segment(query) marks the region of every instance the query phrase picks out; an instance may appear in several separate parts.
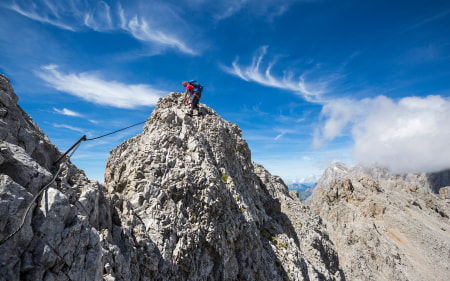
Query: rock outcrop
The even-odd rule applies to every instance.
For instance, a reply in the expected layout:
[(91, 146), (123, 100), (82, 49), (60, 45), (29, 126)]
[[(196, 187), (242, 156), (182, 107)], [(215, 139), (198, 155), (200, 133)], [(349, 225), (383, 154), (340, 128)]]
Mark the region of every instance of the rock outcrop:
[(61, 154), (48, 138), (25, 112), (17, 104), (18, 99), (6, 77), (0, 74), (0, 137), (0, 214), (0, 239), (4, 241), (21, 223), (22, 216), (38, 191), (50, 182), (60, 167), (60, 172), (54, 181), (31, 207), (23, 225), (19, 232), (0, 245), (0, 280), (101, 280), (103, 274), (102, 255), (99, 231), (103, 226), (104, 218), (99, 216), (109, 213), (101, 187), (97, 182), (89, 181), (83, 172), (64, 159), (57, 168), (53, 163)]
[[(341, 278), (337, 259), (331, 243), (326, 236), (311, 229), (318, 237), (310, 238), (321, 245), (309, 250), (318, 258), (308, 261), (301, 245), (304, 238), (299, 238), (288, 215), (282, 212), (282, 205), (292, 201), (300, 205), (299, 201), (290, 197), (287, 187), (280, 179), (269, 174), (262, 166), (252, 163), (250, 151), (247, 144), (241, 137), (242, 133), (238, 126), (224, 120), (210, 108), (202, 106), (202, 117), (189, 117), (181, 107), (181, 93), (172, 93), (159, 101), (145, 127), (142, 134), (130, 139), (112, 151), (105, 171), (105, 184), (114, 207), (112, 240), (118, 233), (114, 227), (121, 227), (123, 244), (118, 255), (134, 257), (117, 266), (111, 263), (110, 277), (122, 276), (125, 280), (137, 275), (142, 279), (158, 280), (337, 280)], [(323, 256), (332, 261), (324, 264), (320, 262)], [(307, 215), (297, 220), (307, 224)]]
[(450, 210), (448, 198), (448, 185), (450, 185), (450, 171), (432, 174), (419, 173), (415, 174), (393, 175), (386, 169), (360, 166), (352, 167), (342, 164), (336, 163), (327, 168), (318, 184), (312, 206), (320, 215), (326, 224), (331, 239), (338, 249), (339, 259), (347, 280), (447, 280), (450, 275)]
[[(286, 186), (279, 177), (270, 175), (263, 167), (252, 162), (250, 151), (238, 126), (224, 120), (210, 108), (202, 105), (203, 117), (189, 117), (180, 107), (180, 94), (172, 93), (160, 100), (144, 127), (143, 133), (126, 141), (112, 151), (105, 172), (105, 186), (90, 180), (66, 158), (57, 164), (53, 163), (61, 154), (34, 122), (17, 104), (18, 99), (6, 77), (0, 74), (0, 211), (0, 240), (5, 239), (17, 228), (28, 205), (36, 198), (20, 231), (0, 245), (0, 280), (219, 280), (344, 280), (336, 252), (319, 217), (289, 194)], [(49, 183), (49, 187), (37, 198), (38, 191)]]

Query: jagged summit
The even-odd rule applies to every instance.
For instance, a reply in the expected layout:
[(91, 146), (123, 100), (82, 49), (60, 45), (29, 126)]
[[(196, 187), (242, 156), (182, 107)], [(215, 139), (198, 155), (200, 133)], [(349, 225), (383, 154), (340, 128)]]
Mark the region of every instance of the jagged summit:
[(316, 279), (322, 276), (328, 279), (336, 279), (339, 274), (337, 266), (331, 269), (315, 267), (304, 259), (295, 230), (287, 216), (282, 214), (280, 201), (292, 200), (285, 185), (280, 179), (269, 174), (262, 166), (252, 163), (250, 151), (246, 142), (241, 138), (242, 133), (238, 126), (224, 120), (209, 107), (202, 105), (202, 117), (190, 117), (180, 104), (182, 98), (179, 93), (172, 93), (160, 100), (144, 128), (143, 133), (125, 142), (112, 151), (105, 174), (105, 185), (111, 195), (120, 221), (126, 221), (138, 241), (152, 241), (153, 247), (142, 252), (140, 248), (135, 249), (142, 260), (128, 266), (132, 267), (146, 267), (151, 276), (156, 278), (202, 280), (280, 280), (288, 278), (295, 280)]
[[(0, 280), (238, 280), (343, 280), (336, 252), (326, 233), (319, 217), (289, 194), (286, 186), (279, 177), (270, 175), (263, 167), (252, 162), (250, 151), (238, 126), (224, 120), (210, 108), (202, 104), (203, 117), (186, 116), (179, 93), (172, 93), (160, 100), (144, 127), (143, 133), (126, 141), (112, 151), (105, 172), (105, 186), (88, 180), (83, 172), (66, 160), (53, 164), (61, 154), (34, 122), (17, 104), (17, 98), (7, 78), (1, 75), (0, 84), (1, 119), (0, 168), (0, 239), (7, 237), (17, 226), (28, 205), (36, 198), (21, 230), (0, 245)], [(38, 198), (38, 191), (55, 177), (55, 181)]]

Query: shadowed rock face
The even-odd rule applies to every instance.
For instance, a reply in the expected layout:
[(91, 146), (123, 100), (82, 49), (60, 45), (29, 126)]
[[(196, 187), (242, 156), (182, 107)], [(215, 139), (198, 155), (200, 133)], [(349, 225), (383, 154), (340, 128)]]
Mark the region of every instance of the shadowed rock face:
[(58, 168), (62, 168), (55, 181), (31, 207), (22, 229), (15, 235), (0, 246), (0, 280), (100, 280), (103, 274), (102, 257), (99, 230), (104, 226), (104, 222), (108, 215), (108, 208), (104, 208), (105, 202), (99, 183), (89, 181), (82, 172), (69, 162), (64, 161), (57, 167), (52, 164), (61, 154), (34, 122), (17, 104), (18, 99), (6, 77), (0, 74), (0, 214), (0, 239), (7, 237), (20, 225), (22, 217), (35, 194), (52, 179)]
[(0, 139), (3, 141), (23, 148), (28, 155), (41, 166), (47, 169), (51, 169), (53, 163), (60, 154), (56, 147), (50, 142), (48, 138), (34, 122), (28, 114), (23, 111), (21, 107), (17, 104), (18, 98), (13, 89), (8, 78), (0, 73)]
[(52, 179), (57, 170), (61, 169), (54, 182), (34, 203), (22, 229), (8, 241), (0, 245), (0, 280), (290, 280), (343, 280), (337, 255), (318, 216), (289, 195), (287, 188), (280, 178), (270, 175), (263, 167), (252, 162), (250, 151), (237, 125), (225, 121), (210, 108), (202, 106), (204, 116), (191, 118), (177, 105), (182, 103), (178, 93), (173, 93), (160, 100), (145, 126), (142, 134), (126, 141), (111, 152), (105, 173), (105, 187), (87, 179), (83, 172), (66, 160), (56, 166), (52, 164), (61, 154), (32, 120), (17, 104), (18, 99), (5, 76), (0, 76), (0, 211), (0, 240), (6, 237), (19, 225), (22, 214), (38, 191)]
[(450, 214), (449, 201), (446, 196), (448, 190), (450, 170), (432, 174), (418, 173), (414, 174), (392, 175), (385, 169), (358, 166), (352, 167), (341, 164), (334, 164), (327, 168), (318, 184), (317, 191), (312, 203), (312, 208), (316, 210), (325, 221), (331, 239), (335, 244), (338, 251), (340, 263), (348, 280), (446, 280), (450, 274)]

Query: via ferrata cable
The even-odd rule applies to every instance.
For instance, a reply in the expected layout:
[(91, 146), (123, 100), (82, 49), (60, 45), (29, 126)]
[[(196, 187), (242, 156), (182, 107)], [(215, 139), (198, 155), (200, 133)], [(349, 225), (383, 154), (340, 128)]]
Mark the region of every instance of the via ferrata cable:
[[(28, 205), (22, 217), (21, 222), (17, 228), (9, 235), (0, 241), (0, 245), (4, 244), (7, 241), (22, 229), (24, 225), (27, 216), (33, 204), (38, 198), (56, 179), (58, 175), (61, 172), (63, 164), (62, 166), (61, 164), (58, 170), (53, 177), (52, 180), (39, 190), (40, 191), (36, 194)], [(75, 152), (80, 146), (83, 141), (89, 141), (99, 139), (107, 136), (127, 129), (144, 123), (147, 121), (143, 121), (121, 129), (102, 135), (98, 137), (87, 139), (85, 134), (73, 145), (62, 155), (54, 162), (54, 166), (63, 159), (67, 155), (72, 151), (66, 160), (69, 160)]]

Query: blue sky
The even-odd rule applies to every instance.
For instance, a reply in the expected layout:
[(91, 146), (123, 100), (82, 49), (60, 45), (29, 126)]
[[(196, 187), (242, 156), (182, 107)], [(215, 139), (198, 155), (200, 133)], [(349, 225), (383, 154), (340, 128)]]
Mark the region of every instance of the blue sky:
[[(59, 148), (63, 152), (83, 135), (94, 137), (148, 119), (158, 98), (174, 91), (183, 92), (182, 81), (193, 79), (200, 81), (205, 88), (201, 102), (211, 107), (227, 120), (240, 126), (252, 152), (252, 159), (288, 182), (314, 181), (331, 161), (341, 161), (348, 164), (377, 163), (398, 172), (421, 171), (436, 171), (450, 166), (450, 1), (321, 1), (247, 0), (212, 1), (201, 0), (180, 1), (87, 1), (79, 0), (57, 1), (0, 0), (0, 71), (9, 77), (20, 99), (19, 103)], [(73, 162), (87, 173), (89, 178), (101, 181), (109, 152), (124, 140), (142, 131), (142, 125), (97, 141), (85, 142), (73, 157)]]

